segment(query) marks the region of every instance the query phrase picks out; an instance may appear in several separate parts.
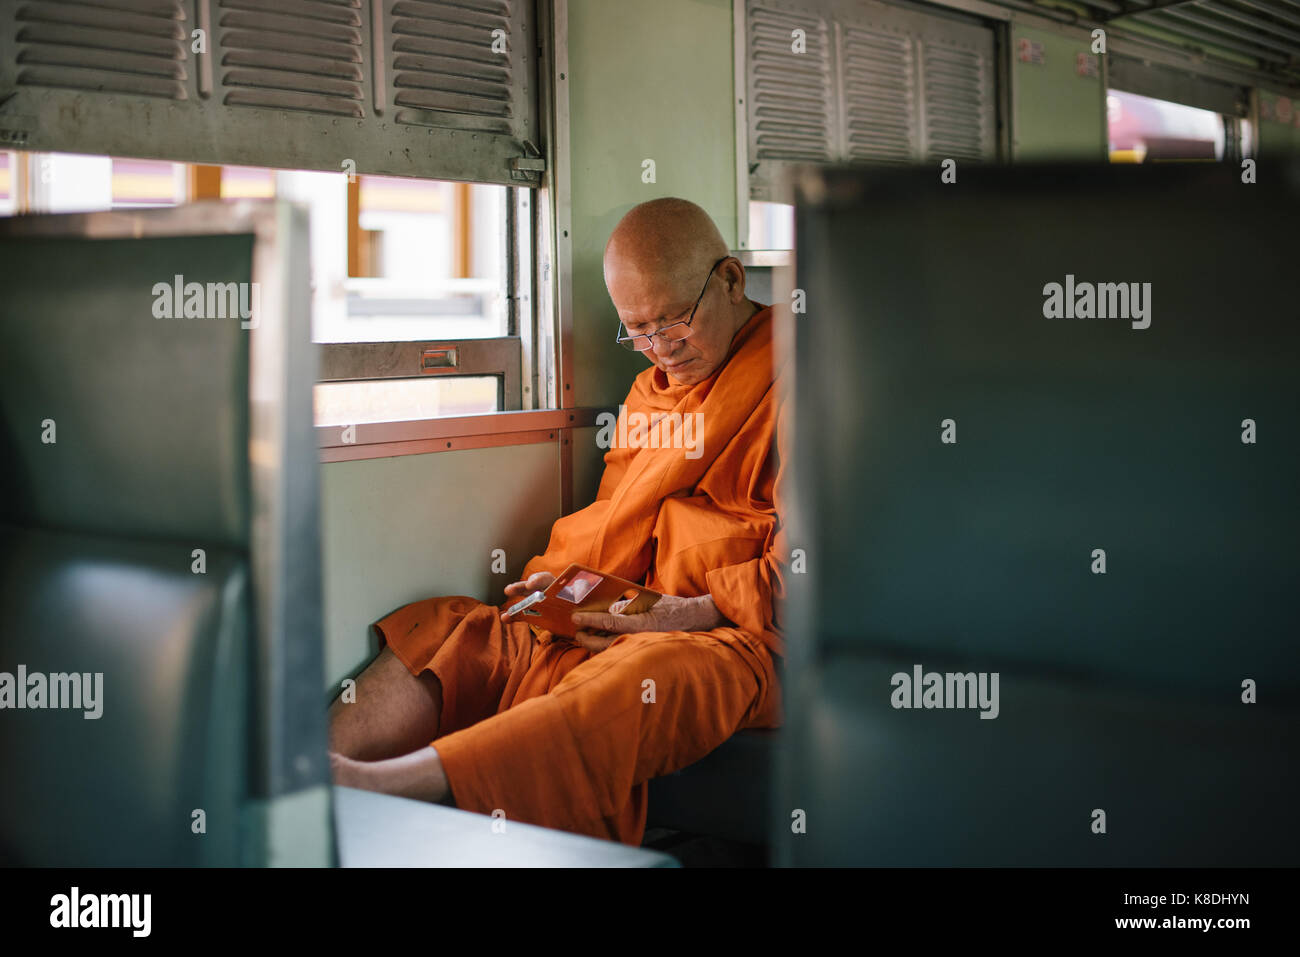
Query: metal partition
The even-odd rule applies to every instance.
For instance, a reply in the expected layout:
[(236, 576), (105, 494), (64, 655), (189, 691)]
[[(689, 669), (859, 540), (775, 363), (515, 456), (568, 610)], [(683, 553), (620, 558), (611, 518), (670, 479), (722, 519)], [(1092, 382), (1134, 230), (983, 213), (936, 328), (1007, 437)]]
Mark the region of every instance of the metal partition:
[(499, 0), (469, 4), (420, 0), (341, 0), (337, 2), (268, 4), (253, 0), (106, 0), (92, 6), (43, 0), (17, 0), (0, 5), (0, 142), (19, 149), (92, 153), (193, 162), (400, 175), (514, 185), (537, 185), (545, 165), (538, 148), (536, 18), (533, 0)]
[(995, 39), (993, 29), (976, 17), (945, 10), (862, 0), (747, 0), (742, 52), (746, 68), (746, 98), (750, 198), (790, 202), (779, 193), (781, 172), (792, 162), (901, 163), (947, 159), (989, 160), (997, 154), (997, 119)]

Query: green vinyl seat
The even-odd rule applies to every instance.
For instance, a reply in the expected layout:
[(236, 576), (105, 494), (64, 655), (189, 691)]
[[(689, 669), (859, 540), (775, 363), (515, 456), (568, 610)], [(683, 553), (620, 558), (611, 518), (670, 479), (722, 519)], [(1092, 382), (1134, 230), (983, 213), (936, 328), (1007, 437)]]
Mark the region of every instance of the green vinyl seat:
[(240, 813), (248, 782), (245, 742), (247, 738), (248, 572), (246, 557), (227, 549), (209, 552), (205, 576), (190, 572), (187, 550), (177, 544), (56, 530), (5, 526), (0, 529), (0, 621), (4, 622), (2, 670), (12, 673), (20, 663), (30, 673), (103, 675), (94, 709), (9, 710), (0, 721), (0, 748), (6, 773), (0, 793), (0, 861), (10, 865), (234, 865), (239, 863)]
[[(175, 210), (9, 219), (0, 223), (0, 325), (0, 456), (0, 673), (86, 676), (100, 688), (93, 718), (77, 706), (0, 711), (0, 863), (45, 866), (229, 865), (266, 863), (274, 843), (259, 807), (277, 796), (326, 785), (323, 718), (297, 703), (321, 699), (315, 456), (310, 419), (311, 349), (307, 327), (305, 262), (286, 259), (291, 233), (305, 241), (306, 217), (282, 205), (228, 207), (216, 204)], [(267, 295), (255, 330), (235, 319), (159, 319), (153, 309), (155, 284), (182, 275), (222, 282), (254, 282), (255, 248), (263, 267), (282, 268), (284, 296)], [(316, 857), (329, 860), (328, 829), (322, 829)], [(254, 390), (254, 357), (260, 356), (263, 387)], [(288, 661), (302, 684), (282, 683)]]
[[(809, 171), (796, 190), (797, 277), (817, 312), (795, 322), (795, 518), (790, 537), (806, 549), (809, 574), (791, 576), (786, 711), (771, 824), (778, 865), (1226, 867), (1294, 865), (1299, 858), (1300, 654), (1294, 630), (1300, 448), (1295, 436), (1300, 347), (1291, 283), (1300, 167), (1261, 169), (1257, 185), (1245, 186), (1229, 166), (1188, 166), (1030, 165), (964, 168), (960, 189), (942, 183), (927, 169)], [(997, 708), (974, 707), (947, 674), (998, 677)], [(1079, 279), (1079, 316), (1058, 316), (1051, 302)], [(916, 669), (946, 677), (928, 698), (914, 687)]]

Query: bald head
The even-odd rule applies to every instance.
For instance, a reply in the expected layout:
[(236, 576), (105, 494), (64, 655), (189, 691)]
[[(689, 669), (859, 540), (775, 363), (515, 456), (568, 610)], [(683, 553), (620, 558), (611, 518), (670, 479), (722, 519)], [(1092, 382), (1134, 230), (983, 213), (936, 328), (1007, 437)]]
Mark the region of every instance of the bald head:
[(714, 222), (700, 206), (680, 198), (661, 198), (637, 205), (620, 220), (607, 242), (604, 259), (605, 273), (608, 282), (612, 271), (638, 271), (651, 274), (661, 282), (697, 282), (710, 265), (728, 254), (728, 247)]
[(618, 223), (605, 246), (604, 275), (610, 295), (628, 334), (648, 333), (688, 319), (698, 299), (699, 304), (687, 339), (671, 341), (655, 337), (646, 357), (675, 380), (693, 384), (710, 376), (725, 360), (733, 335), (758, 308), (744, 296), (744, 267), (734, 258), (715, 223), (699, 205), (680, 198), (662, 198), (636, 205)]

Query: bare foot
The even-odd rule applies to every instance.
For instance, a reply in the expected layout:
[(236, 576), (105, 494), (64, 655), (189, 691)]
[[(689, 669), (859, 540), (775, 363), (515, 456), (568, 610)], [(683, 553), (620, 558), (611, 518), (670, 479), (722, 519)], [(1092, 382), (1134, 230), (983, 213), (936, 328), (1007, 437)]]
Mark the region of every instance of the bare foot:
[(436, 751), (430, 746), (400, 757), (375, 761), (358, 761), (330, 751), (331, 766), (335, 784), (431, 802), (452, 804), (450, 788)]
[(332, 775), (335, 784), (367, 790), (374, 789), (371, 785), (366, 770), (366, 762), (356, 761), (337, 752), (329, 751)]

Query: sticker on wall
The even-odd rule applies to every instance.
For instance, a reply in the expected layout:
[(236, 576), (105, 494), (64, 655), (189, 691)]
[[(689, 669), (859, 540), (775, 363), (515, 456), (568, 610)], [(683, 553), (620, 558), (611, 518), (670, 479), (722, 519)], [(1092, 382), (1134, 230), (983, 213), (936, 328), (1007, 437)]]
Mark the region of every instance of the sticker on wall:
[(1084, 52), (1079, 52), (1076, 56), (1076, 72), (1079, 76), (1091, 78), (1095, 78), (1099, 76), (1099, 70), (1096, 57), (1091, 54)]
[(1277, 100), (1275, 105), (1276, 117), (1279, 122), (1288, 123), (1292, 122), (1292, 103), (1288, 98), (1282, 97)]
[(1274, 120), (1274, 113), (1273, 104), (1271, 100), (1261, 97), (1259, 103), (1259, 109), (1260, 119), (1264, 121)]
[(1017, 42), (1017, 56), (1020, 62), (1041, 65), (1045, 62), (1042, 43), (1021, 37)]

